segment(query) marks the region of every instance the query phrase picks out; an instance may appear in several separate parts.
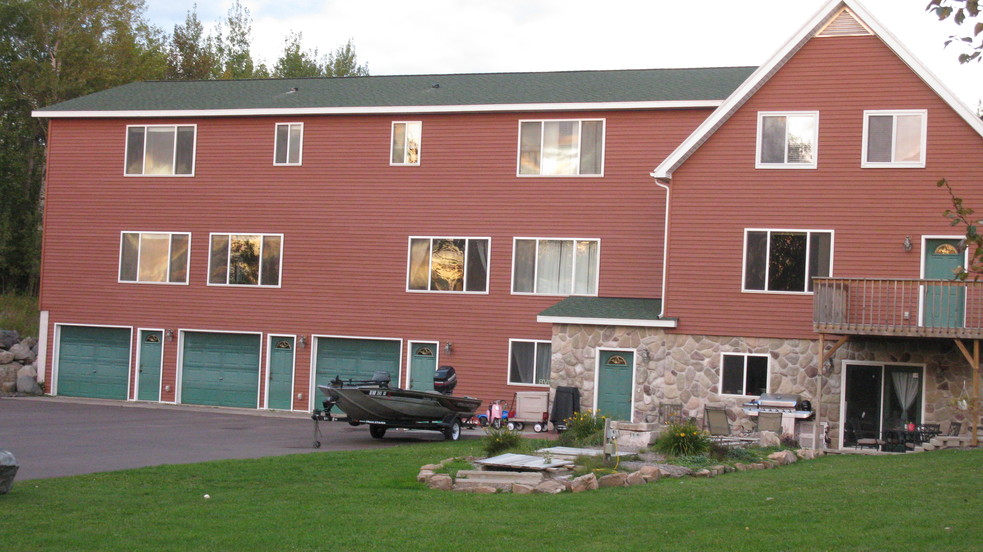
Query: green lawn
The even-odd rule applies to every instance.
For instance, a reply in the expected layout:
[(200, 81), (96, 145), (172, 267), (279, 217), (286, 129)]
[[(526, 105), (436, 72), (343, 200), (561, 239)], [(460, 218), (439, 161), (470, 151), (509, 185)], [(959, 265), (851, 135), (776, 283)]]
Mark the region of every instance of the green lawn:
[(159, 467), (68, 478), (16, 482), (12, 492), (0, 497), (0, 549), (15, 551), (47, 550), (368, 551), (455, 550), (504, 552), (634, 550), (734, 551), (901, 550), (983, 551), (983, 450), (938, 452), (881, 457), (843, 456), (827, 457), (778, 469), (730, 474), (713, 479), (664, 480), (643, 486), (563, 495), (476, 495), (428, 490), (414, 480), (420, 464), (477, 451), (473, 442), (423, 443), (382, 450), (307, 454), (265, 459)]

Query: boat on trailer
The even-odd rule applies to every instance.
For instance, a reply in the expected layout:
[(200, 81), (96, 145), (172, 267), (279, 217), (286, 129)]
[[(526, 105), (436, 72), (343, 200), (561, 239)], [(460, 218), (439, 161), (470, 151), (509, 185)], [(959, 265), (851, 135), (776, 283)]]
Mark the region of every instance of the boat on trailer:
[[(462, 427), (470, 426), (476, 410), (481, 403), (480, 399), (450, 395), (457, 383), (454, 367), (442, 366), (435, 373), (434, 386), (436, 391), (424, 391), (389, 387), (390, 377), (386, 371), (375, 372), (371, 380), (354, 381), (337, 378), (328, 385), (317, 386), (327, 398), (323, 403), (323, 409), (314, 411), (312, 417), (315, 421), (315, 448), (320, 447), (318, 421), (347, 421), (352, 425), (368, 424), (372, 438), (382, 438), (388, 428), (418, 429), (440, 431), (447, 440), (458, 440)], [(330, 412), (336, 406), (344, 412), (345, 417), (337, 417)]]

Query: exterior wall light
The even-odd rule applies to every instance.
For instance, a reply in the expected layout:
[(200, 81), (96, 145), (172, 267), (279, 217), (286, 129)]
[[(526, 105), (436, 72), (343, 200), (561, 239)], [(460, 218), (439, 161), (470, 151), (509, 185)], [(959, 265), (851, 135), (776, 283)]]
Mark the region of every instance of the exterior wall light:
[(902, 246), (903, 244), (903, 247), (904, 251), (908, 252), (912, 251), (913, 245), (911, 240), (910, 235), (907, 235), (904, 240)]
[(302, 335), (298, 337), (298, 347), (301, 348), (305, 348), (307, 343), (307, 341), (306, 336)]
[(447, 342), (444, 347), (444, 352), (447, 354), (451, 354), (453, 347), (453, 343), (451, 342)]
[(165, 334), (167, 342), (172, 342), (174, 338), (174, 330), (172, 329), (167, 329)]

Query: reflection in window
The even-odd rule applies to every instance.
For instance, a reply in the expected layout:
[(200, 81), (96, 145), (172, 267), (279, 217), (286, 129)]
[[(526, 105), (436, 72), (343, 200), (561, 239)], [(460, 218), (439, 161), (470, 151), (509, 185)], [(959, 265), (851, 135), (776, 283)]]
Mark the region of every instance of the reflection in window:
[(958, 255), (959, 253), (956, 247), (951, 244), (947, 243), (940, 244), (935, 250), (933, 254), (940, 255)]
[(277, 123), (275, 129), (275, 146), (274, 165), (300, 165), (301, 161), (303, 134), (303, 123)]
[(555, 176), (560, 175), (598, 175), (602, 174), (604, 122), (600, 120), (560, 120), (556, 121), (524, 121), (520, 123), (519, 165), (518, 174), (523, 175)]
[(763, 230), (746, 231), (744, 290), (784, 292), (801, 292), (812, 291), (812, 277), (827, 277), (831, 274), (832, 246), (832, 233), (825, 232)]
[(119, 281), (124, 282), (161, 283), (187, 283), (187, 272), (190, 238), (189, 233), (165, 233), (123, 232), (121, 242)]
[(211, 247), (209, 265), (209, 283), (223, 285), (280, 286), (280, 272), (282, 235), (212, 234), (211, 239)]
[(149, 125), (127, 127), (125, 175), (191, 175), (194, 169), (195, 141), (195, 125)]
[(864, 131), (865, 145), (864, 166), (873, 167), (923, 167), (925, 162), (925, 139), (926, 111), (871, 111), (865, 112)]
[(422, 122), (394, 122), (392, 130), (391, 164), (396, 165), (420, 165), (420, 151), (422, 136)]
[(597, 295), (598, 246), (599, 242), (595, 240), (571, 239), (516, 239), (514, 244), (513, 293), (530, 293), (556, 295)]
[(767, 114), (761, 113), (759, 123), (759, 167), (790, 167), (813, 168), (817, 165), (815, 155), (816, 149), (818, 113), (809, 113)]
[(510, 350), (509, 383), (518, 384), (527, 384), (550, 385), (551, 342), (547, 341), (519, 340), (510, 340)]
[(487, 291), (489, 239), (454, 238), (410, 238), (408, 289), (422, 291), (483, 292)]

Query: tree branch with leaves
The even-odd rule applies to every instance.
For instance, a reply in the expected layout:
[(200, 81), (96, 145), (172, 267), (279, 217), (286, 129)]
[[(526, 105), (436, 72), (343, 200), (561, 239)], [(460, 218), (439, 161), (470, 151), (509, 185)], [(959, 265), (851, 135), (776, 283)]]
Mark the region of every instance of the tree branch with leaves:
[(940, 21), (951, 20), (960, 26), (966, 24), (972, 27), (970, 34), (961, 36), (953, 35), (945, 42), (945, 46), (955, 43), (962, 44), (969, 51), (958, 55), (960, 63), (967, 63), (974, 60), (978, 62), (983, 59), (983, 22), (977, 20), (980, 15), (980, 0), (931, 0), (925, 10), (935, 14)]

